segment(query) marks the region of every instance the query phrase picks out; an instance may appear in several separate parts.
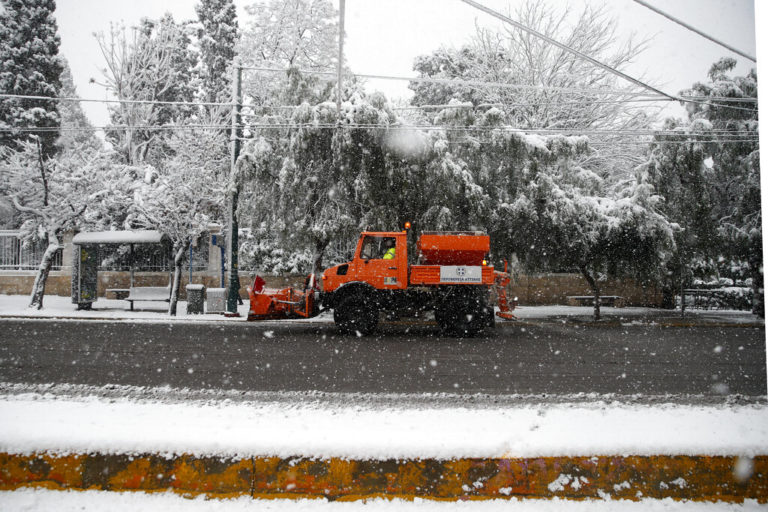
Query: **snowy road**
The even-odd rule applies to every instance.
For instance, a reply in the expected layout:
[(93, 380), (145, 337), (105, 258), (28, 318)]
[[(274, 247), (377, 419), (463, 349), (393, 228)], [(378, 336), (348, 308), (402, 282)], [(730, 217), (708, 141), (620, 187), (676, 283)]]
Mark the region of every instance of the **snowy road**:
[(0, 321), (0, 381), (14, 383), (64, 383), (94, 385), (166, 386), (195, 389), (234, 389), (252, 391), (309, 391), (374, 393), (547, 394), (591, 393), (629, 395), (701, 395), (715, 399), (723, 395), (765, 396), (766, 392), (764, 329), (747, 327), (710, 327), (666, 328), (650, 325), (605, 326), (593, 327), (551, 324), (504, 326), (486, 337), (466, 340), (433, 337), (434, 327), (391, 325), (376, 337), (359, 339), (339, 336), (331, 325), (268, 323), (186, 324), (158, 322), (41, 321), (8, 319)]

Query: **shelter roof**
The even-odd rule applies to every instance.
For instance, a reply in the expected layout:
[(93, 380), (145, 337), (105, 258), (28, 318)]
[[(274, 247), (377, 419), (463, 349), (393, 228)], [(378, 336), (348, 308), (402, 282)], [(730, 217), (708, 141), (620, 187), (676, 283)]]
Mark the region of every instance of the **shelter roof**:
[(74, 236), (72, 243), (77, 245), (96, 244), (155, 244), (168, 241), (168, 236), (158, 231), (150, 230), (137, 230), (135, 231), (112, 231), (90, 232), (81, 232)]

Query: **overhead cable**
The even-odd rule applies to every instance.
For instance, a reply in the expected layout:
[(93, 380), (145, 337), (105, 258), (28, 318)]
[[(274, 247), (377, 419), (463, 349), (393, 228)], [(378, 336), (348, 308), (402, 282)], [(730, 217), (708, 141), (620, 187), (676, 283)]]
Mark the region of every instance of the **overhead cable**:
[[(114, 104), (149, 104), (183, 106), (221, 106), (232, 107), (232, 102), (189, 102), (179, 101), (111, 99), (87, 99), (76, 97), (52, 97), (33, 95), (0, 94), (0, 98), (41, 100), (65, 102), (84, 102)], [(448, 109), (500, 107), (507, 106), (567, 105), (580, 105), (584, 102), (574, 101), (555, 101), (551, 102), (485, 103), (476, 105), (469, 103), (437, 105), (420, 105), (401, 107), (392, 107), (394, 111)], [(715, 102), (722, 101), (733, 103), (756, 103), (758, 99), (746, 97), (738, 98), (707, 96), (684, 96), (681, 100), (705, 105), (709, 101)], [(634, 102), (646, 102), (669, 101), (665, 99), (656, 99), (641, 95), (636, 97), (617, 100), (590, 100), (589, 104), (618, 104)], [(260, 105), (244, 104), (243, 107), (255, 110), (294, 110), (300, 107), (295, 105)], [(717, 107), (750, 111), (754, 109), (712, 103)], [(573, 89), (579, 92), (588, 90)], [(257, 114), (242, 114), (252, 116)], [(603, 90), (592, 90), (596, 92)]]
[[(626, 95), (636, 97), (661, 96), (657, 93), (653, 95), (625, 89), (600, 88), (588, 89), (569, 87), (544, 86), (517, 84), (506, 82), (497, 82), (477, 80), (447, 79), (424, 77), (409, 77), (352, 73), (348, 75), (359, 78), (414, 82), (416, 83), (431, 83), (449, 85), (461, 85), (529, 90), (546, 90), (585, 94), (603, 94)], [(244, 66), (244, 70), (271, 72), (286, 72), (287, 70), (283, 68)], [(323, 75), (333, 77), (335, 72), (318, 70), (304, 69), (298, 71), (305, 74)], [(671, 100), (678, 101), (678, 100), (662, 93), (661, 95), (666, 101)]]
[(643, 0), (633, 0), (637, 3), (686, 28), (711, 41), (733, 52), (754, 62), (757, 62), (755, 57), (744, 52), (719, 40), (712, 36), (694, 27), (650, 4)]
[[(571, 137), (584, 135), (607, 136), (641, 136), (648, 137), (657, 136), (697, 138), (707, 140), (714, 137), (723, 139), (732, 138), (750, 138), (757, 142), (758, 136), (757, 131), (743, 130), (732, 131), (723, 129), (695, 132), (686, 132), (674, 130), (630, 129), (603, 129), (533, 128), (521, 129), (508, 126), (469, 126), (411, 125), (360, 124), (315, 123), (238, 124), (237, 129), (334, 129), (339, 127), (349, 129), (370, 129), (383, 128), (394, 131), (434, 131), (457, 132), (463, 131), (472, 132), (487, 132), (518, 133), (522, 135), (562, 135)], [(66, 131), (121, 131), (125, 130), (146, 131), (162, 131), (208, 129), (218, 130), (231, 129), (232, 125), (216, 124), (195, 124), (191, 125), (139, 125), (135, 126), (121, 125), (90, 127), (48, 127), (0, 128), (0, 132), (22, 132), (26, 133)]]
[(593, 64), (623, 79), (654, 93), (668, 98), (674, 100), (679, 100), (679, 98), (668, 94), (622, 72), (591, 57), (583, 53), (557, 41), (527, 26), (472, 0), (461, 0), (461, 1), (505, 22), (512, 25), (561, 49)]
[(0, 93), (0, 98), (13, 99), (23, 99), (42, 100), (68, 102), (85, 102), (123, 104), (151, 104), (164, 105), (187, 106), (232, 106), (231, 102), (227, 103), (217, 102), (197, 102), (175, 101), (152, 100), (106, 99), (86, 99), (75, 97), (53, 97), (34, 95), (21, 95)]

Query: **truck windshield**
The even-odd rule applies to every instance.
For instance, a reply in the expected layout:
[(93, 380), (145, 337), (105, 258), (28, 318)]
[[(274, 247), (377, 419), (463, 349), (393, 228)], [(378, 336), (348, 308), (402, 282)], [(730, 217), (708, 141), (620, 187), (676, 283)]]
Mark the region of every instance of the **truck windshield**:
[(395, 237), (375, 236), (366, 236), (364, 240), (360, 255), (361, 259), (384, 259), (391, 247), (394, 252), (395, 244)]

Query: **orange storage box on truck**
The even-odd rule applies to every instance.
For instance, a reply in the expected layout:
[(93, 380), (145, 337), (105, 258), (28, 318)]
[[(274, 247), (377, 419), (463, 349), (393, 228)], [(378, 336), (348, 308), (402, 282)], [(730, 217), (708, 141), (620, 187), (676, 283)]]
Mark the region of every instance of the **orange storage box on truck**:
[[(277, 311), (284, 316), (312, 316), (320, 311), (318, 301), (326, 309), (334, 309), (334, 321), (341, 332), (369, 335), (377, 328), (380, 313), (386, 313), (388, 317), (412, 316), (425, 311), (432, 311), (439, 326), (444, 331), (459, 335), (473, 335), (494, 324), (493, 306), (490, 302), (490, 288), (502, 282), (507, 274), (495, 271), (487, 262), (491, 239), (483, 232), (424, 232), (418, 240), (416, 254), (409, 260), (407, 231), (395, 232), (362, 232), (352, 260), (328, 269), (322, 275), (322, 292), (317, 292), (312, 284), (299, 292), (287, 289), (268, 292), (256, 291), (264, 286), (256, 281), (249, 291), (251, 298), (251, 312), (248, 319), (274, 318)], [(512, 317), (507, 307), (504, 318)]]

